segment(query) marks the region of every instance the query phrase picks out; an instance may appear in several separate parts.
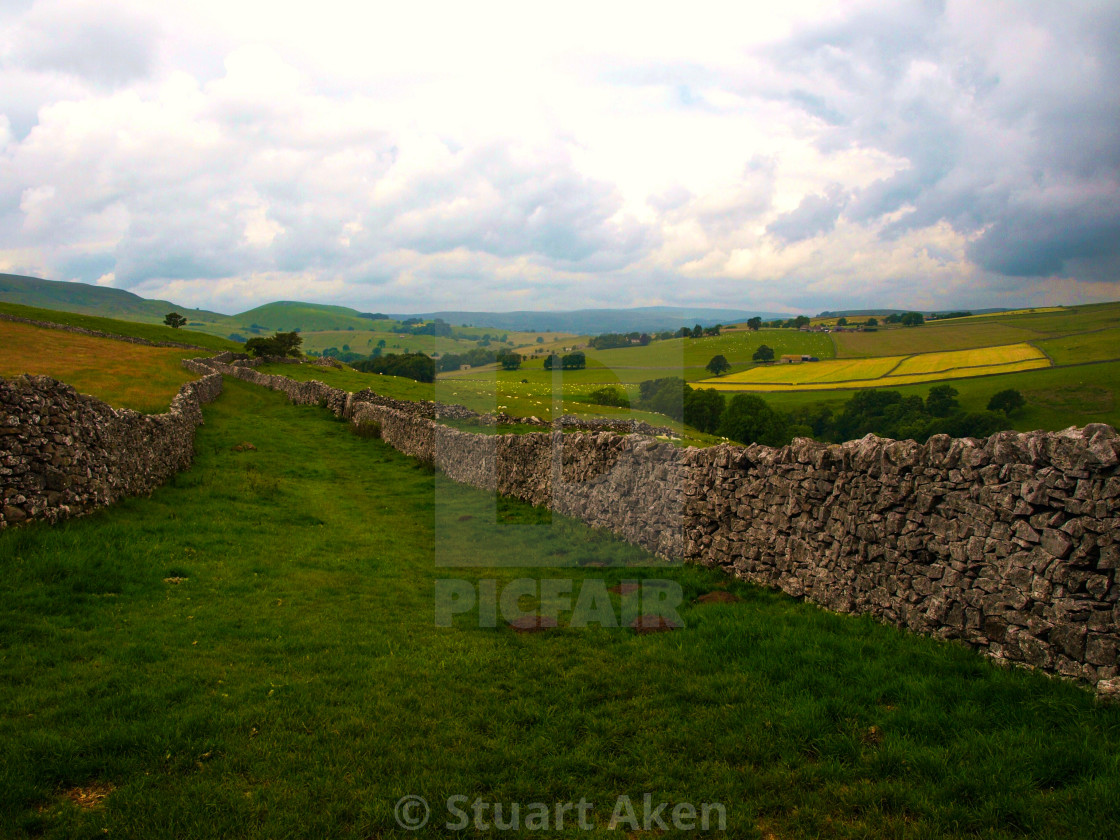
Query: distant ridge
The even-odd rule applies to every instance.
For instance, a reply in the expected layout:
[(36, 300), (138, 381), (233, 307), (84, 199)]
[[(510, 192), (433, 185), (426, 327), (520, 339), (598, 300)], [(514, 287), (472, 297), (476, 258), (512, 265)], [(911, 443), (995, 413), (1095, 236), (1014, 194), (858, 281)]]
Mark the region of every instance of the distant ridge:
[(83, 314), (115, 317), (127, 320), (161, 321), (169, 311), (177, 311), (189, 315), (191, 320), (222, 321), (230, 317), (219, 313), (185, 307), (167, 301), (147, 299), (125, 290), (77, 282), (55, 281), (20, 275), (0, 274), (0, 299), (12, 303), (41, 308), (53, 309)]
[[(370, 313), (344, 306), (294, 301), (274, 301), (232, 316), (183, 306), (169, 301), (145, 299), (129, 291), (77, 282), (47, 280), (23, 275), (0, 274), (0, 301), (76, 313), (160, 324), (167, 312), (176, 311), (188, 318), (190, 327), (221, 336), (269, 331), (370, 329)], [(769, 319), (789, 317), (788, 313), (772, 313), (735, 309), (660, 306), (634, 308), (504, 312), (450, 311), (396, 314), (391, 317), (402, 320), (410, 317), (441, 318), (456, 327), (465, 323), (503, 330), (592, 334), (619, 332), (674, 330), (684, 326), (738, 323), (756, 315)]]
[(509, 330), (531, 332), (549, 331), (582, 334), (596, 334), (619, 332), (675, 330), (683, 326), (726, 324), (739, 323), (757, 315), (767, 320), (790, 317), (788, 313), (769, 313), (750, 310), (657, 306), (648, 307), (609, 309), (588, 309), (569, 311), (535, 311), (527, 310), (508, 312), (444, 311), (421, 314), (425, 318), (440, 318), (455, 326), (466, 324)]
[[(830, 311), (823, 311), (814, 317), (822, 318), (845, 317), (884, 316), (915, 311), (925, 314), (946, 314), (952, 310), (931, 310), (920, 308), (913, 309), (869, 309)], [(1007, 308), (982, 308), (978, 309), (968, 308), (968, 312), (975, 315), (1012, 311)]]

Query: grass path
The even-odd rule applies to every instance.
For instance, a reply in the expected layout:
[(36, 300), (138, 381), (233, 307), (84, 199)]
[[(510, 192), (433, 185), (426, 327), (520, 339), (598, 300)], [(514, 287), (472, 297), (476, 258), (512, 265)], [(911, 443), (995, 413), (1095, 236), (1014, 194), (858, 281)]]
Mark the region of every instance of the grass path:
[[(362, 440), (320, 408), (290, 406), (280, 395), (227, 379), (226, 393), (206, 410), (194, 467), (154, 494), (61, 526), (8, 530), (0, 541), (0, 837), (440, 837), (450, 833), (435, 827), (412, 835), (396, 828), (392, 806), (404, 794), (422, 794), (437, 806), (451, 794), (508, 802), (592, 801), (599, 830), (561, 836), (618, 838), (604, 827), (616, 797), (727, 805), (729, 837), (1114, 837), (1120, 818), (1120, 709), (1099, 709), (1086, 691), (1030, 672), (1002, 670), (961, 647), (908, 635), (863, 619), (844, 617), (695, 568), (626, 567), (652, 558), (604, 534), (547, 514), (450, 484), (376, 441)], [(678, 581), (686, 597), (683, 631), (640, 637), (620, 628), (568, 628), (527, 636), (462, 620), (454, 629), (433, 626), (433, 580), (446, 577), (570, 577), (576, 586), (654, 576)], [(490, 535), (455, 543), (454, 551), (572, 563), (607, 562), (610, 568), (474, 569), (466, 575), (434, 565), (436, 509), (458, 521)], [(693, 606), (693, 599), (720, 585), (744, 599), (736, 604)], [(471, 832), (461, 836), (517, 836), (516, 832)], [(244, 440), (256, 450), (232, 452)]]

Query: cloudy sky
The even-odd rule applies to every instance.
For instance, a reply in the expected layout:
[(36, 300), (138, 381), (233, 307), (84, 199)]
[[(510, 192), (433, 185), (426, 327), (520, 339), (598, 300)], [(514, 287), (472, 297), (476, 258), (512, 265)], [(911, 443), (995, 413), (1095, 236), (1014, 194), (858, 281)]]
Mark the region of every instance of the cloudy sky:
[(1120, 297), (1120, 2), (964, 2), (581, 2), (246, 2), (230, 0), (0, 0), (0, 271), (103, 284), (231, 313), (275, 299), (303, 299), (387, 310), (569, 308), (670, 304), (794, 311), (880, 306), (941, 308), (1079, 303)]

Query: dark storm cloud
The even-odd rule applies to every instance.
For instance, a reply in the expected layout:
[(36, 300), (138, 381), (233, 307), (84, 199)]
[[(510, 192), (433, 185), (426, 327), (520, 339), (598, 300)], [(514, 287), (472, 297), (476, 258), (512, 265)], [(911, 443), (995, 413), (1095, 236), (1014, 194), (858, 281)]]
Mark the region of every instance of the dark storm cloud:
[(866, 11), (825, 27), (810, 27), (767, 54), (788, 76), (787, 99), (828, 122), (821, 145), (834, 148), (853, 143), (880, 149), (909, 162), (906, 169), (861, 191), (844, 212), (854, 220), (868, 222), (896, 213), (883, 232), (889, 237), (947, 220), (957, 232), (976, 237), (967, 255), (984, 269), (1013, 276), (1051, 276), (1070, 272), (1072, 265), (1095, 276), (1120, 257), (1120, 124), (1119, 5), (1112, 3), (1062, 5), (1037, 3), (961, 5), (930, 2)]
[(797, 242), (832, 230), (847, 200), (843, 190), (839, 185), (833, 185), (823, 194), (806, 195), (796, 209), (779, 217), (767, 227), (768, 232), (787, 242)]

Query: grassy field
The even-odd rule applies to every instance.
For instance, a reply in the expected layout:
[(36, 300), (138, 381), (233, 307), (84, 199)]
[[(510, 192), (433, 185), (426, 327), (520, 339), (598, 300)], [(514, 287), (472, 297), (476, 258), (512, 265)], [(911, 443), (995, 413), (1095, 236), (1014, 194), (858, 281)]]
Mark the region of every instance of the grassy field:
[(369, 388), (382, 395), (404, 400), (438, 400), (445, 403), (464, 405), (480, 413), (503, 411), (510, 415), (550, 420), (559, 412), (588, 418), (607, 417), (641, 420), (655, 425), (670, 427), (682, 435), (681, 444), (703, 446), (718, 442), (717, 438), (692, 429), (663, 415), (650, 412), (587, 404), (581, 398), (596, 386), (568, 380), (568, 371), (555, 397), (550, 387), (545, 388), (543, 376), (528, 383), (520, 382), (522, 371), (499, 372), (496, 380), (492, 371), (490, 378), (442, 379), (433, 384), (416, 382), (406, 378), (362, 373), (347, 367), (339, 369), (279, 364), (260, 366), (260, 372), (287, 376), (302, 381), (315, 379), (338, 388), (354, 392)]
[(1120, 359), (1120, 327), (1115, 327), (1033, 342), (1035, 346), (1044, 352), (1057, 364), (1079, 364), (1087, 362)]
[(169, 341), (193, 345), (217, 351), (230, 350), (236, 352), (242, 348), (238, 343), (209, 334), (181, 328), (177, 329), (162, 325), (120, 320), (31, 307), (7, 303), (0, 303), (0, 313), (65, 325), (76, 326), (99, 331), (156, 341)]
[(996, 323), (984, 325), (952, 321), (932, 323), (912, 328), (893, 328), (861, 333), (849, 332), (832, 334), (836, 344), (838, 358), (858, 358), (969, 349), (1005, 344), (1016, 344), (1039, 338), (1034, 331), (1011, 324)]
[(777, 356), (794, 353), (812, 355), (822, 359), (834, 357), (835, 351), (830, 335), (821, 333), (804, 333), (789, 329), (764, 329), (756, 332), (746, 331), (725, 332), (719, 336), (695, 339), (675, 339), (655, 341), (644, 347), (638, 346), (605, 350), (586, 349), (587, 358), (619, 371), (629, 367), (654, 368), (703, 368), (715, 355), (724, 355), (733, 368), (752, 364), (752, 354), (763, 344), (772, 348)]
[[(947, 350), (958, 350), (1027, 342), (1041, 342), (1045, 339), (1120, 326), (1120, 303), (1109, 303), (1056, 309), (1046, 308), (930, 322), (922, 326), (913, 328), (891, 327), (863, 333), (833, 333), (838, 357), (861, 357), (920, 353)], [(1120, 357), (1114, 346), (1111, 358)]]
[[(949, 385), (959, 392), (958, 400), (966, 411), (984, 410), (991, 396), (999, 391), (1011, 388), (1019, 390), (1027, 400), (1027, 406), (1008, 419), (1008, 427), (1020, 431), (1055, 430), (1092, 423), (1108, 423), (1120, 429), (1120, 361), (1059, 368), (1053, 367), (1008, 374), (960, 379), (945, 379), (932, 383), (883, 386), (906, 395), (926, 396), (932, 385)], [(784, 412), (816, 403), (839, 411), (852, 396), (852, 390), (787, 391), (766, 392), (765, 401)]]
[[(426, 796), (441, 820), (450, 795), (502, 802), (592, 802), (597, 830), (563, 836), (617, 837), (605, 827), (616, 797), (725, 805), (732, 837), (1110, 838), (1120, 820), (1120, 708), (1100, 708), (1084, 689), (1023, 670), (1002, 670), (960, 646), (905, 634), (866, 619), (841, 616), (695, 568), (666, 567), (636, 549), (568, 520), (448, 483), (378, 442), (359, 439), (321, 408), (289, 406), (280, 395), (230, 380), (199, 431), (196, 466), (153, 494), (64, 525), (8, 530), (0, 536), (0, 835), (13, 838), (441, 837), (451, 834), (438, 823), (412, 834), (396, 827), (393, 806), (406, 793)], [(637, 579), (676, 582), (684, 592), (683, 631), (646, 636), (610, 627), (567, 627), (531, 636), (482, 626), (468, 613), (452, 629), (434, 626), (434, 580), (448, 577), (505, 583), (523, 577), (570, 580), (576, 591)], [(485, 549), (495, 568), (437, 568), (441, 520), (477, 529), (473, 539), (448, 551)], [(737, 594), (740, 603), (704, 605), (694, 599), (717, 588)], [(627, 608), (612, 594), (614, 615)], [(231, 451), (245, 440), (257, 451)]]
[(200, 351), (175, 348), (157, 348), (0, 320), (0, 376), (11, 377), (25, 373), (51, 376), (73, 386), (80, 392), (90, 394), (117, 408), (129, 408), (145, 413), (161, 413), (167, 411), (171, 400), (182, 384), (198, 377), (181, 366), (181, 359), (198, 356)]

